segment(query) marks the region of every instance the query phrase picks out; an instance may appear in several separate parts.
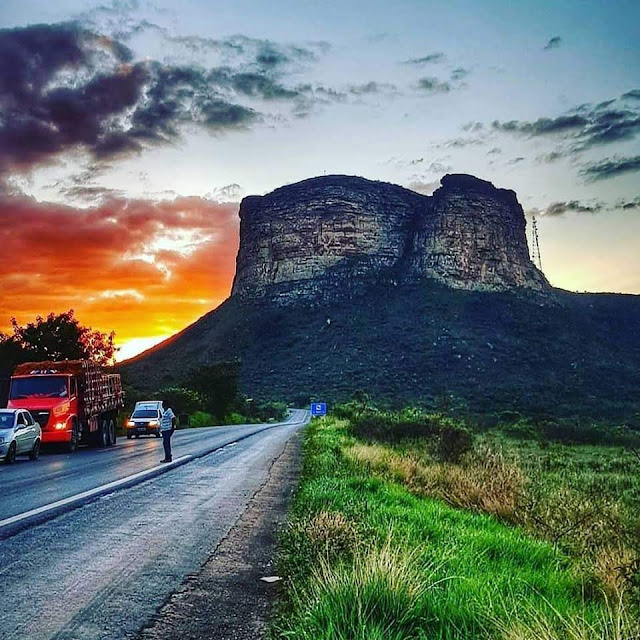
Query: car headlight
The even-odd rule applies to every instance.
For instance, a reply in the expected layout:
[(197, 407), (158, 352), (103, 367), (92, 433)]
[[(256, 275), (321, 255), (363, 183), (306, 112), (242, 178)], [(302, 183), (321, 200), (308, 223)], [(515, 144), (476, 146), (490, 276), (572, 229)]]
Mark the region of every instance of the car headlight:
[(157, 426), (159, 424), (158, 421), (159, 420), (152, 420), (149, 422), (149, 426)]
[(130, 419), (127, 423), (127, 426), (130, 427), (134, 427), (135, 425), (135, 423), (131, 420)]
[(5, 442), (4, 438), (0, 437), (0, 445), (5, 443)]
[(63, 422), (59, 422), (55, 424), (55, 429), (60, 430), (64, 429), (66, 425), (67, 424)]

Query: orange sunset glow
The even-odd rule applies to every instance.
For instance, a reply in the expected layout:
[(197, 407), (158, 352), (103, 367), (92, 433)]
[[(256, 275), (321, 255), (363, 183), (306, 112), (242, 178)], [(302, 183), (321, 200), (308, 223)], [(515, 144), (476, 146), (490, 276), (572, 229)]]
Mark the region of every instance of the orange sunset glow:
[(130, 357), (180, 330), (227, 298), (233, 277), (238, 240), (237, 204), (221, 204), (194, 197), (180, 197), (170, 201), (156, 201), (113, 199), (87, 209), (40, 203), (27, 197), (4, 199), (0, 205), (0, 237), (5, 258), (0, 265), (0, 296), (11, 305), (3, 314), (1, 331), (8, 331), (12, 315), (21, 323), (32, 321), (38, 315), (74, 309), (81, 322), (101, 331), (115, 330), (120, 360)]

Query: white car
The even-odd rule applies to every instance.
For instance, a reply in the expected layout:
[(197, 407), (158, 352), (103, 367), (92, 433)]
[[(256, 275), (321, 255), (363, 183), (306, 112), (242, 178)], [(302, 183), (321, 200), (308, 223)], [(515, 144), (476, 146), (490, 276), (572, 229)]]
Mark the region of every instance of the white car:
[(29, 411), (22, 409), (0, 409), (0, 460), (4, 460), (5, 464), (13, 464), (17, 455), (29, 455), (32, 461), (39, 457), (42, 435), (41, 426), (34, 420)]

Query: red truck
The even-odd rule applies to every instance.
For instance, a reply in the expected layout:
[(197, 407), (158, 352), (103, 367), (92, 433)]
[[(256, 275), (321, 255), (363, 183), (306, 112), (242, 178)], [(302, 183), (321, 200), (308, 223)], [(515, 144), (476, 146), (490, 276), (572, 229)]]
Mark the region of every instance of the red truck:
[(8, 408), (18, 408), (27, 409), (42, 428), (42, 444), (55, 443), (64, 445), (69, 451), (74, 451), (80, 442), (103, 447), (110, 446), (116, 443), (116, 423), (118, 411), (125, 403), (119, 374), (106, 373), (98, 364), (85, 360), (71, 360), (58, 362), (53, 361), (24, 363), (17, 366), (10, 382)]

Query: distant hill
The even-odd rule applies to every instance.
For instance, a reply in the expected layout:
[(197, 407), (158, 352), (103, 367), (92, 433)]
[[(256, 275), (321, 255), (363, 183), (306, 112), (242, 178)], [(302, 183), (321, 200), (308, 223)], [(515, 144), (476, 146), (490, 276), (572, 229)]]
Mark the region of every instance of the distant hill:
[(514, 409), (531, 414), (586, 415), (609, 420), (629, 419), (640, 411), (640, 296), (613, 294), (578, 294), (552, 289), (528, 258), (524, 217), (514, 194), (468, 176), (444, 177), (442, 189), (430, 198), (397, 187), (350, 177), (328, 176), (282, 188), (267, 196), (246, 198), (241, 207), (241, 243), (233, 294), (226, 302), (168, 341), (121, 365), (124, 376), (141, 390), (181, 382), (190, 368), (219, 360), (240, 357), (242, 391), (258, 399), (281, 399), (299, 404), (318, 398), (332, 402), (349, 399), (355, 390), (365, 390), (380, 401), (397, 406), (415, 402), (432, 408), (445, 405), (480, 414)]

